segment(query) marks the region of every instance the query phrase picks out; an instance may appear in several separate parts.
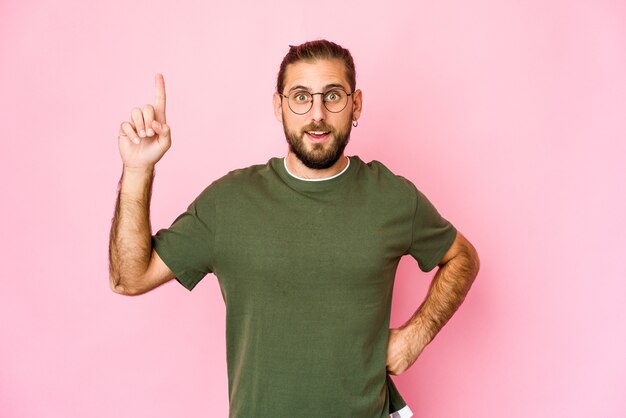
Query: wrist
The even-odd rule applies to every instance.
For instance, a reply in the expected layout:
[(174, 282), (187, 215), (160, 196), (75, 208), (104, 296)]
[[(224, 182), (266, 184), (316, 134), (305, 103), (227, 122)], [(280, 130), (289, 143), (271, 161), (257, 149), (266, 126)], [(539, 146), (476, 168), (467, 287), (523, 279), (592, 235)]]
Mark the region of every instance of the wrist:
[(155, 167), (154, 165), (138, 166), (131, 166), (123, 165), (123, 175), (142, 176), (148, 175), (153, 176), (154, 171)]
[(154, 175), (154, 166), (138, 167), (130, 167), (124, 166), (121, 180), (120, 181), (120, 195), (134, 196), (143, 199), (150, 195), (152, 183)]
[(409, 322), (401, 327), (400, 328), (403, 333), (405, 333), (406, 338), (410, 343), (414, 350), (421, 352), (424, 348), (432, 339), (432, 334), (429, 328), (421, 321), (418, 319)]

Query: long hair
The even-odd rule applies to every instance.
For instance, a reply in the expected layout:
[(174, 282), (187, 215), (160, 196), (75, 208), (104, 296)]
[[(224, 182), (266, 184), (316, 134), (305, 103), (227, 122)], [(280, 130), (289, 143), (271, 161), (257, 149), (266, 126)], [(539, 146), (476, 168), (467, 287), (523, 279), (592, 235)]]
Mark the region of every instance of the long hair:
[(352, 91), (354, 91), (356, 86), (356, 72), (353, 59), (349, 51), (337, 44), (327, 40), (322, 39), (308, 42), (296, 46), (290, 45), (289, 51), (284, 57), (279, 69), (276, 88), (278, 93), (282, 93), (284, 87), (286, 67), (290, 64), (302, 61), (306, 61), (310, 62), (318, 60), (336, 59), (343, 60), (346, 73), (346, 77)]

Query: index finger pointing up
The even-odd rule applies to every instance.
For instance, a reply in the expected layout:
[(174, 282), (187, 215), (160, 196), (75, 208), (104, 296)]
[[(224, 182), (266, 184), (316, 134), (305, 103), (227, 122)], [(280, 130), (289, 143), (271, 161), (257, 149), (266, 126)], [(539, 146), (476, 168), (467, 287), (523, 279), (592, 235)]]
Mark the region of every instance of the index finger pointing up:
[(155, 107), (155, 116), (157, 121), (163, 124), (167, 123), (165, 114), (166, 108), (166, 96), (164, 79), (162, 74), (156, 74), (155, 79), (156, 92)]

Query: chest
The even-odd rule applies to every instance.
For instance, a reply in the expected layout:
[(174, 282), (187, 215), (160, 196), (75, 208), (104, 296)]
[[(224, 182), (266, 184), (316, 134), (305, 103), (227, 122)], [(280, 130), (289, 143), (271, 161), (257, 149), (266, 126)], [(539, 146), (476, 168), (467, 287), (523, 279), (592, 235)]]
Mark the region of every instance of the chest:
[(337, 290), (366, 286), (375, 286), (389, 279), (389, 273), (394, 272), (398, 261), (409, 245), (411, 236), (411, 211), (404, 208), (399, 208), (394, 202), (348, 194), (330, 199), (318, 198), (314, 196), (242, 195), (217, 211), (218, 223), (215, 246), (217, 257), (215, 272), (225, 286), (240, 286), (244, 284), (253, 289), (260, 283), (275, 282), (288, 287), (314, 284), (318, 287), (332, 286)]

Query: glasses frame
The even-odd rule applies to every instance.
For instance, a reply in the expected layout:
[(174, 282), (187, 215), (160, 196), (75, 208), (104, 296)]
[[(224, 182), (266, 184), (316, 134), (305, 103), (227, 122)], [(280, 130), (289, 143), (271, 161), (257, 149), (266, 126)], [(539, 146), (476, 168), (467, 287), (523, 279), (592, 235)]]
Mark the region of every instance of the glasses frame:
[(311, 100), (309, 108), (305, 112), (299, 113), (295, 111), (291, 107), (289, 99), (289, 95), (286, 95), (282, 93), (277, 93), (281, 96), (281, 100), (283, 98), (287, 99), (288, 106), (291, 111), (295, 114), (299, 115), (303, 115), (307, 113), (312, 109), (315, 95), (319, 95), (322, 96), (322, 103), (325, 109), (332, 113), (339, 113), (343, 111), (347, 107), (349, 99), (347, 100), (344, 106), (341, 110), (337, 111), (333, 111), (328, 108), (323, 98), (324, 95), (333, 90), (340, 90), (347, 94), (348, 98), (352, 97), (356, 91), (349, 93), (344, 89), (339, 87), (335, 87), (325, 92), (310, 93), (306, 92), (311, 95)]

